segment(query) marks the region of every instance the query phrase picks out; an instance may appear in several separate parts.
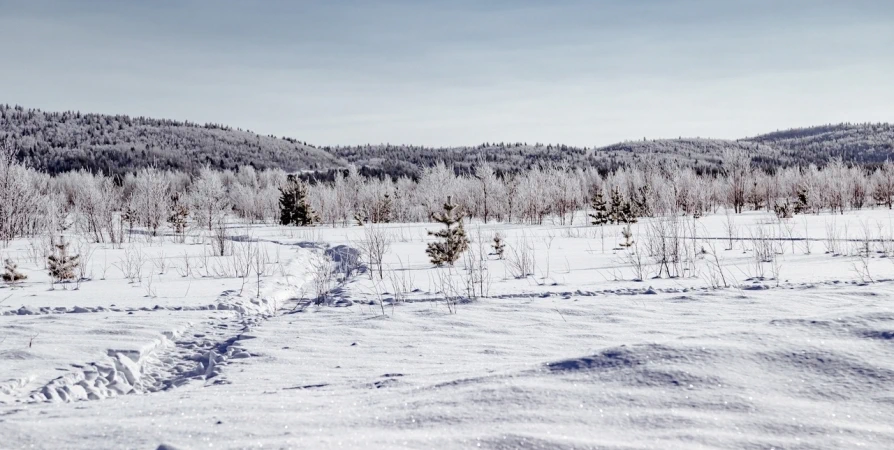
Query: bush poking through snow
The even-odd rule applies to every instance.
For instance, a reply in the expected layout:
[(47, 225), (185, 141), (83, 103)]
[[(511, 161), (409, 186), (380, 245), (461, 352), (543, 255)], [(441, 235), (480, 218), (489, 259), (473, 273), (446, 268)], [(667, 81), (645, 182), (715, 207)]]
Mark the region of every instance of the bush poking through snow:
[(377, 273), (380, 280), (384, 278), (384, 257), (391, 247), (392, 238), (385, 228), (371, 224), (364, 225), (364, 238), (359, 245), (361, 251), (369, 264), (369, 268), (370, 280)]
[(522, 235), (521, 239), (515, 245), (509, 247), (509, 252), (506, 258), (506, 267), (509, 272), (514, 278), (519, 279), (527, 277), (534, 274), (535, 268), (535, 251), (533, 245), (529, 244), (526, 236)]
[(452, 198), (448, 196), (447, 201), (443, 206), (443, 212), (437, 213), (432, 215), (434, 220), (445, 225), (445, 229), (435, 232), (428, 231), (428, 234), (436, 237), (442, 239), (440, 242), (429, 243), (426, 252), (429, 256), (432, 263), (437, 266), (441, 266), (445, 264), (452, 266), (459, 258), (462, 253), (468, 249), (469, 241), (464, 229), (463, 222), (464, 215), (457, 211), (457, 205), (452, 202)]
[(777, 203), (774, 207), (774, 211), (778, 219), (788, 219), (792, 218), (795, 212), (797, 205), (793, 206), (787, 200), (781, 203)]
[(329, 255), (325, 255), (315, 254), (310, 261), (311, 286), (313, 290), (314, 300), (315, 304), (322, 304), (327, 303), (330, 291), (335, 286), (336, 274), (335, 265)]

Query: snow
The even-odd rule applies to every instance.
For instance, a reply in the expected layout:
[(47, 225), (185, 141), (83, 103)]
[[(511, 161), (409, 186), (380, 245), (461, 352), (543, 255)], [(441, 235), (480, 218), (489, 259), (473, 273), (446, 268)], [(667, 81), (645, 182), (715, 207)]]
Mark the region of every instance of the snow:
[[(334, 288), (328, 305), (310, 304), (315, 267), (326, 247), (360, 247), (362, 227), (298, 229), (247, 225), (244, 232), (271, 255), (271, 270), (256, 285), (233, 276), (179, 276), (184, 251), (200, 260), (206, 249), (201, 243), (147, 242), (139, 245), (148, 258), (169, 257), (172, 266), (151, 283), (129, 281), (114, 267), (99, 277), (103, 265), (118, 263), (125, 249), (96, 247), (92, 280), (52, 291), (38, 261), (26, 260), (28, 241), (13, 241), (5, 252), (15, 256), (30, 279), (20, 286), (0, 291), (0, 370), (0, 448), (16, 448), (384, 448), (891, 448), (894, 444), (894, 352), (894, 320), (892, 270), (885, 247), (893, 230), (888, 210), (869, 210), (846, 214), (798, 216), (785, 224), (762, 212), (733, 216), (740, 238), (726, 251), (727, 216), (720, 214), (698, 219), (700, 247), (714, 237), (732, 286), (717, 288), (709, 281), (710, 261), (702, 257), (687, 277), (637, 280), (618, 245), (618, 227), (599, 228), (586, 226), (469, 224), (473, 251), (482, 250), (497, 231), (511, 248), (526, 243), (537, 262), (531, 276), (515, 278), (504, 260), (488, 257), (485, 298), (445, 300), (444, 287), (465, 291), (464, 260), (454, 268), (431, 268), (423, 251), (433, 224), (382, 224), (393, 238), (383, 281), (361, 271)], [(763, 226), (779, 239), (779, 280), (756, 274), (752, 236)], [(833, 227), (839, 235), (839, 253), (827, 253), (823, 239)], [(644, 245), (646, 220), (634, 226), (634, 237)], [(869, 230), (872, 250), (865, 258), (857, 256)]]

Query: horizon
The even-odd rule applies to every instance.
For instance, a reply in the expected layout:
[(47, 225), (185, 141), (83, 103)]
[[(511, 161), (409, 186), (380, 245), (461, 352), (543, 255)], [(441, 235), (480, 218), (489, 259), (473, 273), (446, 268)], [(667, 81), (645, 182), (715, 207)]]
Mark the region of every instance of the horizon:
[(535, 2), (409, 2), (405, 1), (266, 3), (259, 5), (201, 1), (123, 5), (105, 0), (78, 4), (49, 0), (25, 3), (0, 1), (0, 24), (12, 35), (29, 37), (0, 49), (7, 70), (0, 73), (0, 94), (14, 104), (46, 111), (78, 111), (219, 124), (267, 135), (293, 138), (318, 147), (385, 144), (459, 148), (486, 142), (526, 142), (596, 148), (623, 142), (685, 138), (736, 140), (782, 130), (842, 123), (890, 123), (894, 91), (886, 81), (894, 62), (877, 56), (894, 43), (894, 5), (869, 1), (817, 5), (810, 1), (703, 4), (694, 0), (624, 4), (570, 0), (542, 6)]

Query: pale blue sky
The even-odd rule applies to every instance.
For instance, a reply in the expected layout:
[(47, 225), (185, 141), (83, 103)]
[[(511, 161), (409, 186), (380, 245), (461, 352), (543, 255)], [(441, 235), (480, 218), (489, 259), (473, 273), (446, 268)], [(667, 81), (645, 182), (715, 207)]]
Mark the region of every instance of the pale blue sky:
[(894, 1), (752, 0), (744, 1), (672, 0), (436, 1), (432, 0), (306, 1), (150, 1), (0, 0), (0, 102), (44, 109), (127, 114), (222, 123), (263, 133), (289, 136), (318, 145), (380, 143), (458, 145), (494, 141), (558, 142), (586, 146), (603, 145), (627, 139), (693, 136), (735, 138), (786, 128), (835, 122), (894, 121)]

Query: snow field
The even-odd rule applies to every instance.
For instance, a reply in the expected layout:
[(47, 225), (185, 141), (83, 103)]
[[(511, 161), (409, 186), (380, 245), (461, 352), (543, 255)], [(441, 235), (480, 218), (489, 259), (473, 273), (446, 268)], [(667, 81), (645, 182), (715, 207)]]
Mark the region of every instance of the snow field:
[[(795, 448), (888, 448), (894, 445), (890, 417), (894, 416), (894, 323), (891, 213), (880, 209), (837, 215), (802, 215), (783, 222), (766, 213), (720, 214), (676, 223), (688, 249), (678, 277), (668, 277), (649, 252), (656, 239), (653, 218), (633, 225), (634, 248), (620, 248), (619, 226), (467, 224), (472, 250), (452, 268), (432, 268), (423, 251), (435, 224), (382, 224), (363, 227), (300, 229), (257, 225), (233, 230), (234, 254), (228, 257), (207, 257), (207, 243), (141, 242), (146, 259), (168, 259), (170, 266), (136, 282), (115, 266), (126, 259), (125, 249), (102, 248), (112, 261), (103, 278), (95, 255), (91, 280), (51, 291), (38, 261), (27, 262), (28, 241), (14, 241), (6, 251), (19, 256), (29, 281), (0, 293), (0, 399), (0, 434), (15, 448), (154, 448), (164, 443), (179, 448)], [(351, 249), (362, 249), (371, 229), (387, 234), (390, 245), (383, 259), (382, 278), (366, 256), (358, 266), (331, 260)], [(263, 275), (238, 276), (238, 244), (264, 248), (269, 257)], [(496, 232), (507, 241), (507, 258), (497, 259), (489, 245)], [(189, 254), (193, 274), (182, 275)], [(639, 264), (629, 256), (638, 251), (644, 255)], [(769, 250), (768, 262), (755, 256)]]

